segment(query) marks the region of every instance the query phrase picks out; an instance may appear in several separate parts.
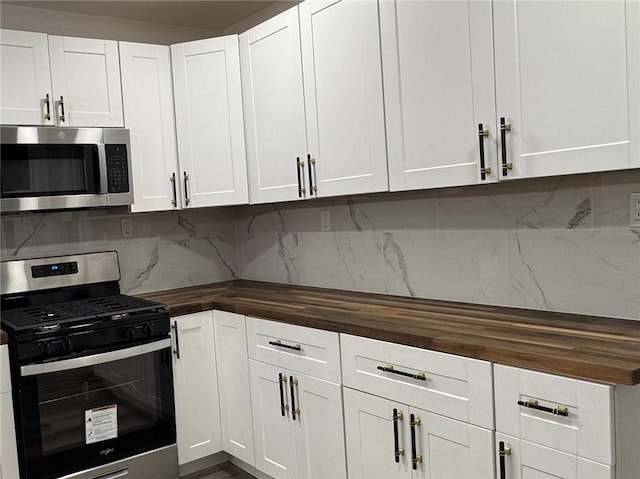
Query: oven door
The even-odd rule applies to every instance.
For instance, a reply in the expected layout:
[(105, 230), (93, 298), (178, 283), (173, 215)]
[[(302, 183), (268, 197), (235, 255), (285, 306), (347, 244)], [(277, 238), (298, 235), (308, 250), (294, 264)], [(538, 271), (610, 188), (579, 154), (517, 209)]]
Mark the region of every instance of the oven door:
[(175, 419), (170, 347), (170, 338), (91, 355), (21, 366), (19, 370), (18, 425), (21, 468), (25, 478), (53, 478), (175, 443)]

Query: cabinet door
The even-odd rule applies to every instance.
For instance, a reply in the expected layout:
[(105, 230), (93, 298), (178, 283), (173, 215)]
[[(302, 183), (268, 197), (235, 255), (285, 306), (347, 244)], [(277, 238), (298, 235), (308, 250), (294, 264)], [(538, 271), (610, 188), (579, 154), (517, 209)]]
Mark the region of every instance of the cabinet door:
[(248, 203), (242, 107), (238, 35), (222, 37), (185, 43), (171, 46), (178, 145), (185, 208)]
[(346, 467), (342, 399), (341, 389), (340, 385), (301, 374), (293, 374), (289, 376), (290, 386), (293, 379), (294, 388), (290, 387), (291, 409), (300, 409), (295, 415), (291, 414), (292, 423), (295, 433), (297, 474), (297, 479), (346, 479), (347, 475)]
[(49, 36), (49, 50), (51, 70), (51, 79), (54, 98), (56, 124), (60, 126), (81, 127), (123, 127), (123, 113), (118, 48), (117, 42), (113, 41), (55, 36)]
[(640, 3), (634, 0), (618, 0), (603, 2), (543, 2), (523, 0), (519, 1), (494, 1), (493, 6), (495, 37), (495, 51), (497, 115), (512, 126), (505, 139), (506, 162), (513, 162), (513, 170), (501, 169), (500, 178), (532, 177), (640, 167), (639, 137), (640, 133)]
[(2, 29), (0, 33), (0, 124), (31, 125), (53, 125), (53, 100), (51, 93), (48, 42), (46, 34)]
[(249, 360), (251, 384), (251, 394), (254, 428), (254, 433), (256, 460), (256, 468), (276, 479), (297, 479), (296, 466), (296, 450), (294, 433), (290, 418), (290, 397), (287, 371), (283, 369), (253, 360)]
[(130, 131), (132, 154), (134, 203), (130, 208), (134, 212), (167, 210), (178, 207), (177, 200), (179, 196), (179, 182), (175, 178), (178, 172), (171, 70), (170, 52), (168, 46), (119, 42), (125, 125)]
[[(394, 0), (380, 3), (386, 122), (389, 157), (389, 182), (391, 191), (452, 186), (497, 181), (495, 138), (495, 104), (491, 2), (487, 0), (449, 1), (404, 1)], [(483, 143), (483, 164), (492, 171), (482, 175), (479, 142)], [(479, 136), (479, 124), (488, 131), (489, 137)]]
[[(615, 468), (591, 461), (569, 454), (499, 433), (496, 433), (496, 458), (499, 479), (613, 479), (615, 475)], [(500, 450), (507, 450), (508, 454), (500, 455)]]
[[(490, 478), (495, 476), (493, 450), (493, 434), (491, 430), (485, 429), (415, 408), (410, 408), (407, 423), (410, 428), (412, 417), (414, 421), (414, 426), (416, 457), (421, 456), (422, 461), (417, 462), (414, 472), (414, 478), (437, 479), (443, 478), (454, 479), (465, 479), (475, 477)], [(413, 443), (411, 442), (406, 454), (410, 464), (413, 458)], [(409, 435), (411, 441), (412, 435), (410, 430)]]
[[(403, 405), (394, 403), (389, 400), (350, 389), (344, 387), (344, 405), (346, 448), (347, 453), (348, 475), (351, 479), (391, 479), (411, 478), (411, 465), (407, 455), (410, 451), (410, 446), (407, 442), (408, 422), (408, 408)], [(394, 440), (397, 436), (398, 448), (404, 451), (403, 455), (398, 456), (396, 463)], [(401, 413), (402, 419), (397, 420), (397, 434), (394, 429), (394, 409)]]
[(328, 0), (309, 0), (300, 4), (300, 13), (308, 145), (311, 156), (315, 162), (312, 182), (317, 191), (311, 191), (310, 195), (329, 196), (363, 193), (388, 190), (387, 158), (386, 152), (378, 6), (378, 1)]
[(298, 162), (306, 162), (307, 151), (298, 7), (297, 6), (240, 35), (240, 53), (242, 69), (242, 79), (250, 203), (261, 203), (294, 200), (306, 196), (306, 192), (301, 191), (306, 179), (305, 166)]
[[(580, 456), (600, 463), (615, 464), (616, 458), (614, 440), (615, 435), (613, 386), (601, 384), (503, 365), (495, 364), (494, 369), (496, 412), (496, 430), (567, 453)], [(565, 413), (559, 413), (563, 408)]]
[(214, 320), (218, 373), (223, 449), (230, 454), (251, 465), (255, 465), (253, 426), (251, 410), (250, 384), (246, 334), (245, 319), (242, 315), (220, 311), (213, 311)]
[(177, 442), (179, 463), (183, 464), (221, 451), (222, 447), (215, 354), (213, 317), (211, 311), (177, 317), (172, 320), (172, 330), (174, 345), (174, 359), (173, 363), (176, 415)]

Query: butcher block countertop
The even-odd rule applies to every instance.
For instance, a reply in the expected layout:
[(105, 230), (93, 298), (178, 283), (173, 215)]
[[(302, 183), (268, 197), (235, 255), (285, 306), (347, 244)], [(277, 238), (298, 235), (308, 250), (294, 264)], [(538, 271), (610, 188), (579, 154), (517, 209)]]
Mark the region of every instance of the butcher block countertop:
[(0, 330), (0, 345), (3, 345), (8, 343), (8, 335), (4, 331)]
[(509, 365), (625, 385), (640, 384), (640, 321), (625, 320), (414, 298), (239, 280), (227, 282), (149, 293), (140, 296), (167, 304), (173, 316), (215, 309), (299, 325), (372, 338)]

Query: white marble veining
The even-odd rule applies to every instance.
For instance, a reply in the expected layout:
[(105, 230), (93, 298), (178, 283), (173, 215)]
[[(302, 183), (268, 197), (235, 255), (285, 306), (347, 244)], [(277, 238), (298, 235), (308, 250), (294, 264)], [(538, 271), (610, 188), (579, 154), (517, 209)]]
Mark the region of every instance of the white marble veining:
[[(636, 319), (640, 319), (640, 230), (628, 227), (629, 192), (640, 191), (640, 170), (514, 181), (500, 184), (438, 190), (309, 201), (241, 208), (237, 231), (240, 273), (242, 278), (384, 293)], [(331, 211), (332, 232), (319, 232), (320, 210)]]
[(508, 251), (509, 297), (511, 305), (529, 308), (617, 317), (640, 318), (640, 233), (632, 230), (616, 230), (552, 231), (518, 231), (508, 233), (507, 245)]
[(586, 174), (572, 177), (547, 178), (527, 181), (514, 181), (503, 184), (485, 185), (464, 189), (452, 189), (439, 192), (438, 199), (438, 217), (440, 229), (461, 229), (470, 230), (509, 229), (588, 228), (592, 227), (591, 208), (591, 179)]
[(601, 227), (605, 228), (618, 227), (626, 228), (629, 224), (629, 197), (630, 193), (640, 193), (640, 170), (614, 172), (603, 175), (593, 175), (593, 217), (594, 227)]
[[(312, 200), (234, 208), (210, 208), (158, 213), (128, 214), (125, 209), (2, 215), (2, 260), (115, 249), (120, 257), (123, 292), (136, 293), (241, 278), (402, 295), (636, 319), (640, 319), (640, 228), (629, 228), (629, 192), (640, 192), (640, 170), (515, 181), (471, 187)], [(327, 209), (331, 215), (331, 232), (320, 232), (320, 212)], [(121, 221), (125, 217), (133, 221), (133, 238), (121, 238)]]
[(242, 277), (248, 279), (310, 285), (344, 289), (494, 304), (507, 304), (505, 240), (505, 232), (444, 232), (407, 230), (387, 232), (370, 232), (262, 233), (253, 236), (241, 244)]
[[(226, 209), (137, 214), (133, 215), (116, 209), (36, 214), (7, 215), (2, 217), (2, 259), (5, 260), (110, 250), (118, 251), (121, 274), (120, 289), (126, 293), (136, 293), (215, 282), (235, 278), (238, 272), (237, 251), (235, 236), (236, 213)], [(125, 217), (133, 220), (133, 238), (122, 238), (120, 221)]]

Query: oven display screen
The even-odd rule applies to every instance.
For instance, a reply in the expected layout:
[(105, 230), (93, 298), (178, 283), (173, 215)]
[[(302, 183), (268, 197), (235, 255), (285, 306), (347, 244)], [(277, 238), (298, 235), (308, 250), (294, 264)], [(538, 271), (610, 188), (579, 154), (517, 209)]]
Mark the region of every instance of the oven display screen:
[(37, 278), (54, 276), (70, 274), (78, 274), (78, 267), (77, 262), (73, 261), (74, 262), (69, 262), (53, 264), (31, 266), (32, 273), (32, 277)]

